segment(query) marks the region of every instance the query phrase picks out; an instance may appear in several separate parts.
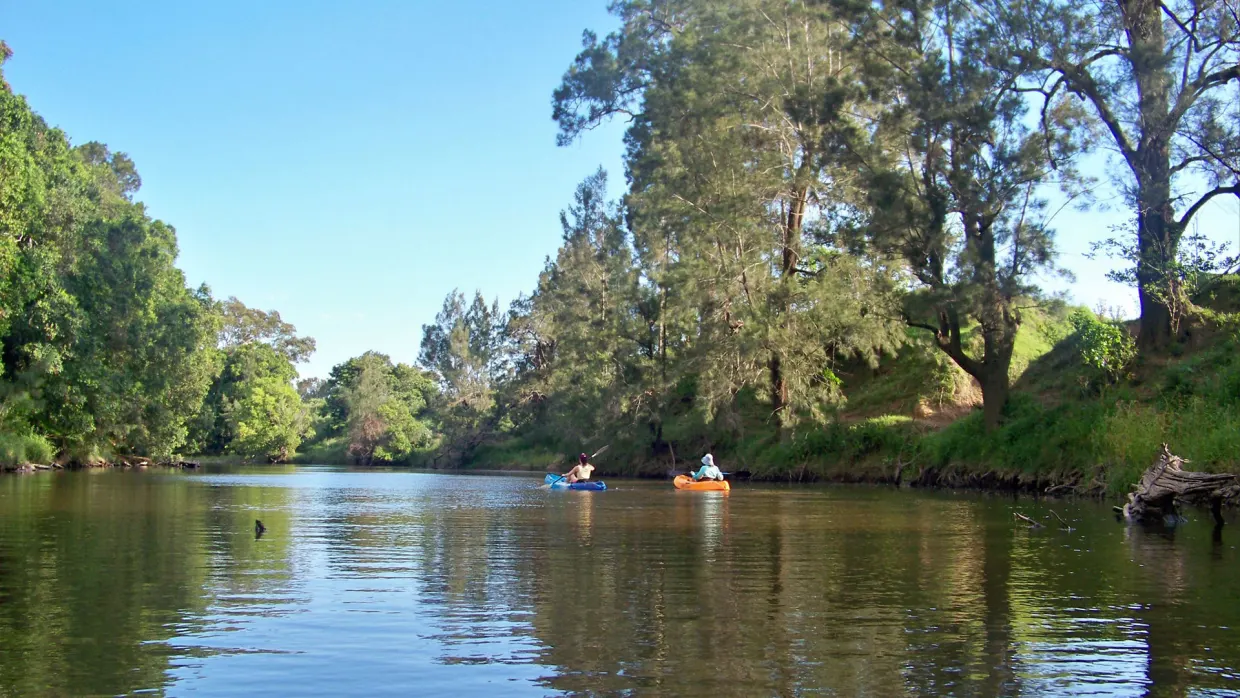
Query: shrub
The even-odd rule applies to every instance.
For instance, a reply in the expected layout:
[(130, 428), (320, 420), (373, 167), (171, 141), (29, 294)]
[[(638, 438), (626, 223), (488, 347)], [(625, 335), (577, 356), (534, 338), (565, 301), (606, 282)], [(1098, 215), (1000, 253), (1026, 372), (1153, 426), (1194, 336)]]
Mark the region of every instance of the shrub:
[(6, 433), (0, 433), (0, 465), (11, 466), (21, 465), (29, 463), (46, 464), (51, 463), (55, 455), (55, 449), (43, 436)]
[(1136, 355), (1135, 341), (1124, 328), (1115, 323), (1099, 321), (1095, 315), (1083, 310), (1077, 310), (1070, 315), (1069, 320), (1075, 330), (1076, 338), (1075, 343), (1083, 363), (1094, 375), (1088, 380), (1095, 385), (1110, 385), (1117, 382), (1126, 375)]

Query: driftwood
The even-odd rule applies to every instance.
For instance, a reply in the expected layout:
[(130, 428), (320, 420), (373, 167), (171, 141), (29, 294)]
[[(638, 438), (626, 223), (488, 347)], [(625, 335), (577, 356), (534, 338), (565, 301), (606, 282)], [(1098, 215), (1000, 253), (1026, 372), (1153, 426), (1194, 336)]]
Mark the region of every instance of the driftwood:
[(1057, 512), (1052, 509), (1050, 512), (1061, 524), (1061, 529), (1068, 532), (1072, 532), (1074, 530), (1069, 523), (1060, 516)]
[(1155, 464), (1145, 471), (1134, 491), (1130, 493), (1128, 503), (1116, 510), (1129, 522), (1143, 523), (1174, 522), (1180, 520), (1177, 504), (1177, 500), (1196, 502), (1210, 501), (1216, 524), (1222, 524), (1221, 507), (1222, 501), (1240, 494), (1240, 480), (1234, 475), (1185, 471), (1181, 466), (1189, 461), (1172, 454), (1165, 443)]
[(1014, 517), (1023, 521), (1029, 524), (1031, 528), (1042, 528), (1045, 526), (1037, 521), (1018, 512), (1013, 512)]

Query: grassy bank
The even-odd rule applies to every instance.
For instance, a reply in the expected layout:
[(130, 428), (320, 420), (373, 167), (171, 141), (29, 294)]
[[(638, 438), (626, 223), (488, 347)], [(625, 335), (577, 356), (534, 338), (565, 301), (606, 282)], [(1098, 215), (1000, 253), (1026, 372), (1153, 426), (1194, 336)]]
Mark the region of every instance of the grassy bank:
[(55, 450), (49, 442), (41, 436), (28, 434), (11, 433), (0, 431), (0, 468), (6, 469), (29, 464), (47, 465), (51, 463), (55, 454)]
[[(1026, 312), (1012, 361), (1013, 390), (1004, 425), (991, 433), (983, 428), (978, 387), (918, 333), (910, 332), (902, 350), (872, 365), (845, 366), (838, 372), (846, 399), (828, 425), (808, 428), (779, 440), (770, 430), (765, 404), (751, 393), (741, 393), (729, 430), (710, 425), (690, 406), (662, 423), (663, 447), (656, 447), (646, 425), (591, 438), (532, 432), (491, 439), (475, 449), (467, 469), (543, 471), (568, 469), (576, 452), (611, 445), (597, 463), (602, 474), (665, 477), (671, 468), (684, 469), (710, 448), (727, 470), (764, 480), (864, 482), (1116, 494), (1127, 490), (1166, 442), (1198, 470), (1240, 472), (1240, 326), (1232, 312), (1240, 306), (1240, 280), (1232, 279), (1211, 288), (1182, 338), (1166, 355), (1141, 363), (1132, 361), (1131, 338), (1122, 324), (1099, 319), (1084, 309), (1055, 305)], [(344, 438), (324, 439), (296, 456), (296, 463), (349, 463)], [(419, 454), (417, 466), (434, 466), (428, 454)]]
[[(1004, 426), (989, 434), (983, 427), (976, 386), (929, 345), (912, 334), (905, 351), (882, 362), (878, 368), (859, 367), (843, 375), (848, 402), (832, 423), (782, 440), (751, 424), (748, 437), (729, 438), (706, 434), (702, 425), (665, 425), (665, 430), (684, 435), (676, 462), (683, 469), (710, 443), (725, 468), (765, 480), (868, 482), (1110, 494), (1123, 493), (1155, 459), (1162, 442), (1193, 463), (1195, 470), (1240, 473), (1240, 338), (1234, 318), (1219, 314), (1240, 301), (1240, 282), (1216, 287), (1183, 341), (1163, 357), (1147, 362), (1101, 368), (1087, 360), (1102, 335), (1122, 334), (1120, 326), (1067, 307), (1031, 314), (1022, 329), (1012, 367), (1013, 391)], [(570, 447), (515, 438), (482, 448), (469, 467), (543, 470), (568, 465)], [(673, 461), (668, 453), (652, 458), (645, 444), (632, 446), (622, 441), (598, 462), (603, 473), (665, 477)]]
[[(980, 412), (972, 408), (945, 423), (941, 414), (968, 407), (967, 403), (944, 399), (937, 414), (933, 408), (840, 421), (785, 443), (756, 443), (733, 454), (739, 465), (761, 478), (849, 480), (1013, 488), (1041, 491), (1057, 487), (1083, 492), (1116, 494), (1127, 490), (1154, 461), (1163, 442), (1193, 463), (1193, 469), (1211, 472), (1240, 472), (1240, 337), (1234, 317), (1223, 315), (1240, 297), (1240, 284), (1226, 284), (1211, 291), (1212, 308), (1206, 306), (1167, 356), (1105, 372), (1083, 359), (1090, 348), (1090, 326), (1066, 334), (1052, 344), (1026, 344), (1039, 354), (1029, 359), (1017, 378), (1004, 426), (986, 433)], [(1056, 336), (1057, 328), (1046, 324), (1036, 329), (1044, 338)], [(900, 404), (906, 408), (913, 398), (924, 406), (924, 396), (914, 393)], [(896, 370), (888, 382), (904, 380)]]

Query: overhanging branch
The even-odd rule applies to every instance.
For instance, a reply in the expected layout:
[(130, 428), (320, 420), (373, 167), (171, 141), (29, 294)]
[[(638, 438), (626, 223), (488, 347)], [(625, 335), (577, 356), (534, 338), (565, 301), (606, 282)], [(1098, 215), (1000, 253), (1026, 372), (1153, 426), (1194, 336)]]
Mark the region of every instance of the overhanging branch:
[(1184, 229), (1198, 211), (1215, 196), (1229, 194), (1233, 194), (1240, 198), (1240, 182), (1226, 187), (1218, 187), (1205, 194), (1194, 203), (1177, 222), (1180, 229)]

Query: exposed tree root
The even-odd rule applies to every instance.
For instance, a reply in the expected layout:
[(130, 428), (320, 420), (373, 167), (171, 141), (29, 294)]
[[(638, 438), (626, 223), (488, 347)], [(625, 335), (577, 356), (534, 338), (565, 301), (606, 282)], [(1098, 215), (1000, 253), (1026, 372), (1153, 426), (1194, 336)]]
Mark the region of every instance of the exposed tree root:
[(1164, 444), (1158, 460), (1145, 472), (1129, 497), (1129, 502), (1117, 510), (1127, 521), (1141, 523), (1174, 522), (1181, 520), (1176, 502), (1210, 502), (1216, 524), (1222, 524), (1221, 506), (1224, 500), (1236, 497), (1240, 492), (1240, 480), (1234, 475), (1186, 471), (1181, 467), (1187, 461), (1171, 453), (1168, 446)]

